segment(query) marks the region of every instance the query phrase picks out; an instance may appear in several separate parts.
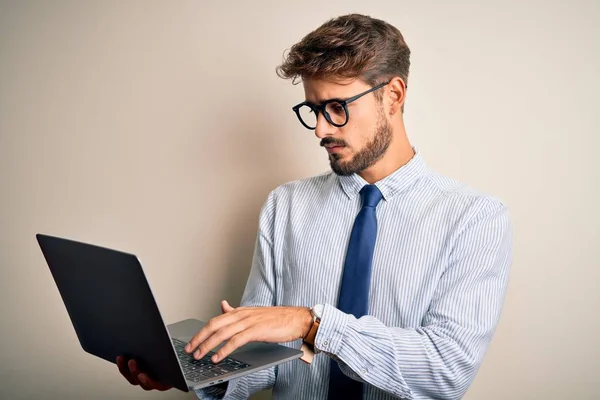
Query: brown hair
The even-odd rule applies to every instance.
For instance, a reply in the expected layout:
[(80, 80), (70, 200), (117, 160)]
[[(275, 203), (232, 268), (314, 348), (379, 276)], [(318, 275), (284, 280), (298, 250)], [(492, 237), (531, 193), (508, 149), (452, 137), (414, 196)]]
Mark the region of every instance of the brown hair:
[(315, 78), (319, 79), (360, 78), (370, 85), (374, 86), (398, 75), (407, 84), (410, 62), (410, 50), (398, 29), (384, 21), (360, 14), (351, 14), (331, 19), (306, 36), (292, 47), (282, 65), (278, 66), (276, 72), (281, 78), (292, 79), (296, 84), (296, 78)]

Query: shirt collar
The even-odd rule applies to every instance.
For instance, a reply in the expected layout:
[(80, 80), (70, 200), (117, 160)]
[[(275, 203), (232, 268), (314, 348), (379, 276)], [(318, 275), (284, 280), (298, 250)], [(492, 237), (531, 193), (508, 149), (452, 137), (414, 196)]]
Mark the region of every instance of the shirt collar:
[[(379, 181), (374, 183), (381, 192), (385, 201), (389, 201), (397, 194), (405, 190), (419, 178), (420, 178), (425, 170), (426, 165), (420, 152), (417, 148), (413, 147), (415, 153), (409, 162), (404, 165), (389, 175)], [(359, 194), (361, 188), (369, 183), (357, 174), (345, 176), (337, 176), (343, 190), (350, 199)]]

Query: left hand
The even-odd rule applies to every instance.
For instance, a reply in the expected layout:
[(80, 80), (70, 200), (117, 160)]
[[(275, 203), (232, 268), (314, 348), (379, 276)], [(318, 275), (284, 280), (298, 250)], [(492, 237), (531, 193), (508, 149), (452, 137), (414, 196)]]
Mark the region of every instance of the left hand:
[(210, 351), (223, 342), (228, 341), (212, 358), (212, 362), (219, 362), (238, 348), (250, 342), (258, 341), (276, 343), (288, 342), (305, 337), (312, 325), (312, 318), (309, 307), (245, 307), (233, 308), (224, 300), (221, 304), (223, 314), (212, 319), (193, 337), (185, 348), (186, 353), (191, 353), (195, 348), (194, 358), (199, 359), (203, 357)]

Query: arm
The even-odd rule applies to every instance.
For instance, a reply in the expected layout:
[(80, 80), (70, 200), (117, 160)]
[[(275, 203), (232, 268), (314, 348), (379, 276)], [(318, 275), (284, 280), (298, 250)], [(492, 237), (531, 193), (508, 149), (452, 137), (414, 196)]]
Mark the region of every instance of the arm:
[[(261, 211), (258, 234), (256, 241), (252, 264), (249, 276), (241, 302), (241, 306), (247, 307), (252, 306), (274, 306), (276, 293), (274, 263), (272, 249), (272, 228), (273, 203), (271, 194)], [(271, 388), (275, 382), (277, 366), (253, 373), (244, 377), (235, 379), (214, 387), (202, 389), (196, 391), (198, 398), (204, 400), (223, 399), (227, 400), (240, 399), (246, 399), (257, 392)]]
[(450, 262), (440, 281), (429, 310), (419, 328), (398, 328), (388, 327), (371, 315), (357, 319), (329, 305), (325, 306), (314, 346), (318, 352), (325, 352), (338, 361), (343, 372), (352, 378), (375, 386), (394, 395), (409, 399), (432, 398), (457, 399), (462, 397), (472, 382), (489, 344), (498, 321), (504, 299), (512, 256), (512, 231), (506, 208), (492, 207), (488, 205), (471, 221), (456, 241), (450, 256)]

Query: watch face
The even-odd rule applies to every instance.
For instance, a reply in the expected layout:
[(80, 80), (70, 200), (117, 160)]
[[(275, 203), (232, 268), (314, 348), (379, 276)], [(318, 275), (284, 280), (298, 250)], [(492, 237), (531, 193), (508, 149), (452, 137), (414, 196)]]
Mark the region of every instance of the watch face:
[(312, 311), (313, 316), (317, 319), (321, 319), (323, 313), (324, 305), (322, 304), (318, 304), (314, 306), (311, 311)]

